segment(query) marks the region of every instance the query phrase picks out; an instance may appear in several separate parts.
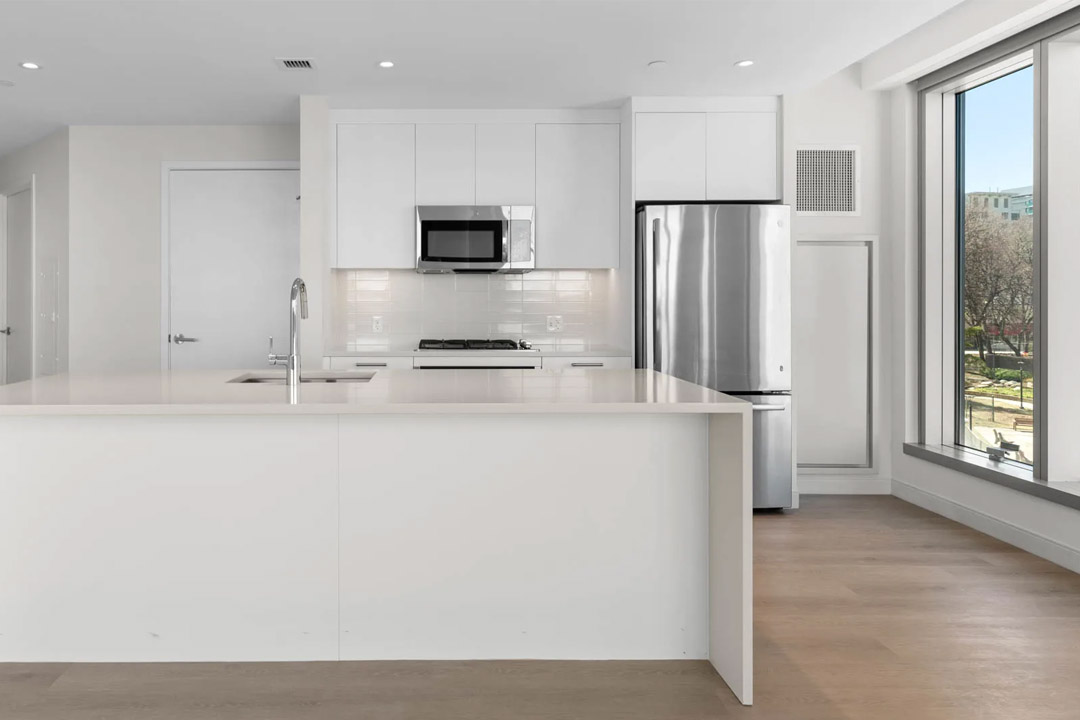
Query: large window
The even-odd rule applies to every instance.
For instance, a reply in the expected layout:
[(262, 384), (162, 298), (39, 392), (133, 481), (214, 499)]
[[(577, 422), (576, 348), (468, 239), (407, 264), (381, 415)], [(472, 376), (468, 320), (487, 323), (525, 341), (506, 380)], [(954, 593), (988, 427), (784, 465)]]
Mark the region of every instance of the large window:
[(918, 370), (916, 377), (920, 405), (917, 426), (910, 426), (905, 452), (971, 475), (1080, 508), (1080, 371), (1080, 336), (1076, 321), (1080, 298), (1080, 11), (1077, 7), (929, 75), (917, 81), (919, 182)]
[(1011, 459), (1030, 466), (1034, 456), (1035, 323), (1033, 195), (1035, 158), (1034, 143), (1034, 71), (1028, 66), (955, 93), (956, 141), (956, 293), (957, 369), (955, 421), (955, 444), (981, 451), (1002, 448)]

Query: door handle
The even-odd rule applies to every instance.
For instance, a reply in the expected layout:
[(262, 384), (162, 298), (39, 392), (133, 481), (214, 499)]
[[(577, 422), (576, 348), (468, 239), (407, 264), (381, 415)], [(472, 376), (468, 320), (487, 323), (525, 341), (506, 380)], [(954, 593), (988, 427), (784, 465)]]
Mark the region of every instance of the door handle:
[(781, 405), (755, 404), (751, 406), (753, 411), (781, 411), (785, 409), (785, 406)]
[(181, 333), (173, 336), (173, 342), (178, 345), (188, 343), (198, 342), (198, 338), (192, 338), (186, 337)]
[(12, 334), (12, 330), (10, 326), (6, 326), (3, 330), (0, 330), (0, 334), (7, 335), (5, 336), (9, 336)]

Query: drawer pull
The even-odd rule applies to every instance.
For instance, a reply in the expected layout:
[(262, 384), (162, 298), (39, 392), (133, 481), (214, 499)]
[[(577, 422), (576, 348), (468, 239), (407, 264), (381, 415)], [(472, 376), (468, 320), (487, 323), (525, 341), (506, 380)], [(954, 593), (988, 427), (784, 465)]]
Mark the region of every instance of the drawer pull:
[(355, 367), (387, 367), (387, 362), (354, 362)]
[(572, 362), (570, 367), (603, 367), (605, 363), (601, 362)]

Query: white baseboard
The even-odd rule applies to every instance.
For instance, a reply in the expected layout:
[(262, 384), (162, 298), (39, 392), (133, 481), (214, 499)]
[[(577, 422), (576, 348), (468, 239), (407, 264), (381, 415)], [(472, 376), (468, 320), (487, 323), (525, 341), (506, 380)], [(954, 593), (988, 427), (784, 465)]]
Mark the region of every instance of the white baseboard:
[(798, 478), (798, 494), (887, 495), (892, 492), (892, 486), (889, 478), (873, 475), (861, 475), (851, 474), (847, 475), (807, 474), (799, 473)]
[(1080, 573), (1080, 551), (1003, 520), (959, 504), (951, 500), (900, 481), (892, 480), (892, 494), (905, 501), (955, 521), (1075, 572)]

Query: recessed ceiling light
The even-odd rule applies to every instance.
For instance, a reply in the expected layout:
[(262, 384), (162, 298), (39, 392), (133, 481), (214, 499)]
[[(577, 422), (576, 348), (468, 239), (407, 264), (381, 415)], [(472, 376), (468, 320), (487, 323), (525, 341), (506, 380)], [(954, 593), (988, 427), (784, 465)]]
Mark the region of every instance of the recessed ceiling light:
[(647, 67), (654, 69), (661, 69), (667, 66), (667, 62), (663, 60), (655, 60), (648, 63)]
[(746, 59), (748, 60), (741, 60), (734, 63), (735, 66), (741, 68), (749, 67), (753, 65), (755, 61)]
[(378, 63), (378, 66), (383, 69), (389, 69), (394, 67), (394, 62), (389, 60), (383, 60)]
[(35, 70), (40, 69), (39, 65), (33, 62), (22, 62), (20, 65), (21, 68), (28, 70)]

